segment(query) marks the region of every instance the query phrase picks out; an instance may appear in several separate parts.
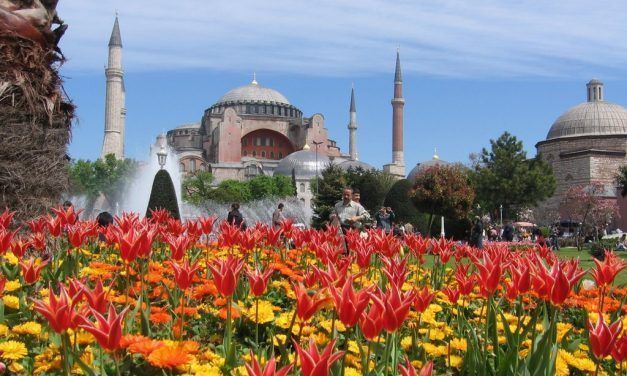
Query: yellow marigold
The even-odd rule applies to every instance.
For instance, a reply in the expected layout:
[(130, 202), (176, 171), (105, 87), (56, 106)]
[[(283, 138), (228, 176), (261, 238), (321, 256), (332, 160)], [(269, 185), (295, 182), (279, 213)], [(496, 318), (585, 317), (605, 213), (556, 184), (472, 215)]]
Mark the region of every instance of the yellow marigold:
[(406, 351), (407, 351), (411, 348), (413, 341), (412, 336), (406, 336), (402, 338), (400, 343), (402, 348)]
[(559, 322), (557, 324), (557, 342), (561, 342), (564, 336), (573, 328), (572, 324)]
[(23, 335), (27, 334), (32, 335), (37, 335), (41, 334), (42, 327), (41, 324), (40, 324), (36, 322), (31, 321), (18, 325), (12, 328), (12, 332), (19, 335)]
[(286, 335), (282, 334), (276, 334), (273, 338), (273, 343), (275, 346), (279, 346), (285, 343), (286, 339)]
[(190, 367), (191, 374), (199, 376), (218, 376), (222, 375), (220, 368), (216, 366), (209, 364), (203, 364), (193, 363)]
[(318, 332), (317, 334), (311, 336), (310, 338), (313, 338), (315, 342), (318, 346), (322, 346), (327, 344), (329, 341), (329, 337), (326, 333), (322, 332)]
[(9, 365), (8, 370), (11, 372), (15, 374), (22, 374), (24, 367), (19, 363), (17, 362), (13, 362)]
[(451, 348), (460, 351), (465, 352), (467, 349), (467, 340), (463, 338), (453, 338), (449, 343)]
[(10, 251), (9, 251), (5, 253), (4, 257), (6, 262), (7, 262), (12, 265), (16, 265), (19, 263), (19, 259)]
[(572, 354), (562, 349), (558, 349), (558, 355), (562, 357), (565, 362), (570, 366), (575, 368), (581, 371), (588, 372), (594, 372), (596, 367), (594, 361), (588, 358), (586, 354), (582, 352), (577, 352), (581, 354)]
[(20, 284), (19, 280), (10, 280), (12, 281), (7, 281), (5, 285), (5, 291), (12, 292), (10, 291), (14, 291), (20, 288), (21, 286), (21, 282)]
[(463, 359), (463, 358), (457, 355), (451, 355), (447, 357), (445, 357), (447, 366), (451, 367), (458, 368), (462, 365)]
[(362, 372), (357, 370), (356, 368), (350, 367), (345, 367), (344, 371), (344, 375), (347, 376), (361, 376), (362, 374)]
[(446, 346), (437, 346), (430, 343), (423, 343), (421, 344), (424, 349), (426, 353), (433, 357), (445, 356), (448, 354), (448, 350)]
[(570, 373), (567, 362), (566, 361), (559, 351), (556, 360), (556, 376), (566, 376), (570, 375)]
[(192, 358), (182, 347), (176, 346), (174, 347), (164, 346), (153, 350), (147, 360), (152, 365), (156, 367), (162, 368), (166, 368), (171, 369), (190, 362)]
[(27, 349), (24, 343), (16, 341), (5, 341), (7, 342), (0, 343), (0, 355), (3, 359), (12, 360), (19, 360), (25, 357), (28, 353)]
[[(260, 324), (268, 323), (273, 321), (275, 317), (274, 312), (277, 308), (271, 304), (271, 303), (265, 300), (260, 300), (258, 307), (258, 313), (255, 303), (251, 307), (247, 309), (243, 309), (242, 312), (247, 318), (253, 322), (256, 322)], [(255, 319), (258, 318), (258, 320)]]
[(20, 305), (18, 297), (10, 295), (4, 295), (2, 298), (5, 306), (12, 309), (19, 309), (19, 305)]
[(290, 312), (284, 312), (279, 315), (280, 316), (276, 318), (274, 325), (280, 328), (287, 329), (289, 328), (291, 323), (294, 312), (292, 311)]
[[(332, 324), (333, 324), (332, 320), (327, 320), (319, 322), (319, 326), (329, 333), (331, 333), (332, 329)], [(340, 321), (339, 320), (335, 320), (335, 330), (339, 332), (344, 332), (346, 329), (345, 325)]]
[(9, 333), (9, 331), (8, 326), (4, 325), (5, 324), (0, 324), (0, 336), (3, 337), (7, 336)]

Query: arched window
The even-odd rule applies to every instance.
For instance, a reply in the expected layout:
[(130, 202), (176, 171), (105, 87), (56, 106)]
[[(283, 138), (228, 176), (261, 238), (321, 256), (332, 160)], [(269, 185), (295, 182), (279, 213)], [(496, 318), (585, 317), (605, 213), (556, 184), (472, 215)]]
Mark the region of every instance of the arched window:
[(193, 159), (191, 160), (190, 161), (190, 172), (194, 173), (196, 170), (196, 161), (197, 160)]
[(280, 159), (284, 158), (283, 157), (283, 156), (282, 152), (279, 152), (278, 157)]
[(256, 151), (253, 151), (252, 154), (253, 157), (256, 157)]
[(243, 151), (243, 156), (247, 156), (247, 154), (248, 154), (246, 150)]
[(305, 183), (300, 183), (300, 192), (303, 193), (305, 192)]
[(180, 172), (185, 172), (185, 165), (182, 161), (179, 165), (179, 168)]
[(274, 153), (272, 150), (270, 153), (270, 158), (273, 159), (274, 159)]
[(261, 152), (261, 157), (264, 158), (266, 157), (266, 152), (264, 151)]

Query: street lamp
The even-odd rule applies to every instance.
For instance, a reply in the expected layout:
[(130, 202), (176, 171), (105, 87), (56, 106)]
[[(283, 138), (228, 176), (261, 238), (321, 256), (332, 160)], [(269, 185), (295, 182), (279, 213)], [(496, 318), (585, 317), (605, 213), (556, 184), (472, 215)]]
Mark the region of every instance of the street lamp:
[(166, 163), (167, 155), (167, 153), (164, 146), (162, 144), (160, 151), (156, 152), (157, 156), (159, 165), (160, 165), (160, 169), (163, 169)]
[(503, 206), (504, 205), (500, 204), (500, 224), (502, 228), (503, 225)]
[(312, 141), (315, 146), (315, 151), (316, 177), (316, 196), (318, 196), (318, 190), (319, 182), (318, 184), (319, 179), (318, 170), (318, 146), (322, 144), (323, 143), (322, 141), (318, 142), (316, 141)]

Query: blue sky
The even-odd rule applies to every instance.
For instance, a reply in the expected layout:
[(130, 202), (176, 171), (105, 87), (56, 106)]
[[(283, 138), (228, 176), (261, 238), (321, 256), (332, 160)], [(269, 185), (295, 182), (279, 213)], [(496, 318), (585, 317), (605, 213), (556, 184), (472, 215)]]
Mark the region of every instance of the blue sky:
[(127, 98), (127, 156), (145, 160), (151, 142), (161, 132), (187, 122), (199, 121), (204, 111), (230, 89), (249, 83), (255, 70), (260, 84), (279, 90), (307, 116), (322, 112), (331, 136), (347, 152), (349, 91), (353, 82), (356, 90), (359, 158), (379, 167), (391, 160), (391, 100), (396, 48), (400, 47), (404, 75), (405, 107), (405, 159), (408, 167), (431, 157), (435, 147), (443, 160), (467, 162), (469, 153), (477, 152), (506, 130), (522, 139), (530, 155), (535, 155), (535, 143), (543, 139), (554, 120), (565, 110), (585, 100), (585, 83), (594, 76), (605, 81), (606, 100), (627, 106), (627, 22), (627, 1), (574, 1), (565, 2), (511, 1), (286, 1), (218, 1), (107, 0), (97, 1), (61, 0), (58, 13), (70, 26), (60, 46), (69, 60), (62, 68), (66, 91), (78, 107), (69, 154), (74, 158), (98, 158), (103, 136), (105, 79), (104, 74), (108, 41), (116, 10), (120, 13)]

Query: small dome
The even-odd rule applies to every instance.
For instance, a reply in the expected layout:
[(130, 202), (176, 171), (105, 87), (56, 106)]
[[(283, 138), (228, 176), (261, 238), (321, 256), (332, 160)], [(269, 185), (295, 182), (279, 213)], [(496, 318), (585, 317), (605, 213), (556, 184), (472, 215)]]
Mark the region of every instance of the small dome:
[(364, 170), (376, 170), (374, 169), (376, 168), (369, 164), (362, 161), (356, 160), (347, 160), (338, 164), (338, 166), (344, 170), (347, 170), (351, 168), (355, 169), (360, 168)]
[(280, 160), (274, 171), (274, 175), (283, 175), (291, 178), (293, 169), (296, 179), (310, 179), (316, 176), (316, 174), (320, 175), (323, 170), (326, 169), (330, 162), (329, 158), (325, 154), (318, 153), (316, 166), (316, 152), (309, 150), (301, 150), (290, 154), (284, 158)]
[(431, 167), (441, 165), (445, 166), (450, 164), (449, 162), (441, 160), (437, 154), (434, 154), (433, 159), (429, 160), (419, 163), (417, 163), (415, 167), (411, 170), (407, 176), (408, 180), (413, 183), (418, 175), (422, 172)]
[(290, 103), (286, 97), (276, 90), (259, 85), (255, 78), (250, 84), (236, 88), (231, 90), (221, 97), (217, 104), (227, 102), (245, 103), (254, 102), (262, 102), (283, 104), (290, 105)]
[(616, 135), (627, 135), (627, 109), (619, 105), (604, 101), (603, 84), (599, 79), (592, 79), (586, 84), (588, 101), (573, 107), (564, 113), (554, 122), (549, 131), (546, 139), (548, 140), (568, 137), (581, 136)]

